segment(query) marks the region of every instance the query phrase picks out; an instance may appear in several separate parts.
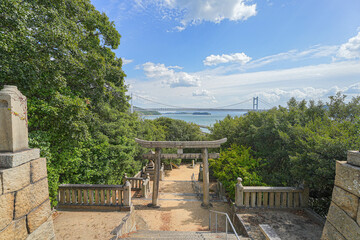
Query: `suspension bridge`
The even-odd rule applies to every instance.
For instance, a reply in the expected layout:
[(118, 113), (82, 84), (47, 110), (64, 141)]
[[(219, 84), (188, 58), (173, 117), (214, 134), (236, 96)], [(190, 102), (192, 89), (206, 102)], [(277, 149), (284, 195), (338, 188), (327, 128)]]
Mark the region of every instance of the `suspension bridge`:
[[(138, 112), (147, 111), (175, 112), (183, 111), (202, 112), (222, 112), (220, 111), (229, 112), (239, 112), (262, 111), (266, 111), (273, 107), (270, 104), (263, 100), (258, 97), (254, 97), (250, 99), (244, 100), (244, 101), (228, 105), (216, 107), (202, 108), (204, 107), (186, 107), (170, 105), (152, 100), (144, 97), (133, 94), (131, 94), (131, 112), (138, 111)], [(133, 95), (137, 98), (156, 105), (159, 107), (138, 107), (133, 105)], [(252, 108), (239, 107), (239, 105), (249, 104), (252, 100)], [(259, 108), (259, 102), (261, 103), (264, 108)]]

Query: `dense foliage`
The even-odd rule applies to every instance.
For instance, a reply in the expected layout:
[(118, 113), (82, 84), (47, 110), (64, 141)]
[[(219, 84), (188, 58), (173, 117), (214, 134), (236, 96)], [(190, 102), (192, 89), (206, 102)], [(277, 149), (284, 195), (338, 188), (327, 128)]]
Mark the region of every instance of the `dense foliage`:
[(229, 116), (215, 124), (212, 130), (212, 139), (227, 137), (229, 141), (223, 146), (226, 148), (235, 143), (252, 149), (254, 158), (261, 158), (261, 165), (254, 170), (261, 178), (264, 183), (273, 186), (297, 186), (306, 183), (310, 188), (310, 193), (313, 208), (322, 214), (326, 214), (333, 187), (335, 172), (335, 160), (346, 160), (347, 149), (359, 149), (360, 117), (360, 97), (354, 98), (347, 104), (344, 95), (339, 94), (332, 96), (328, 104), (302, 101), (298, 102), (294, 99), (289, 100), (287, 108), (281, 107), (275, 108), (265, 112), (251, 112), (244, 116), (232, 118)]
[(213, 171), (215, 176), (224, 186), (227, 190), (227, 191), (233, 199), (235, 195), (235, 186), (237, 182), (237, 178), (241, 177), (243, 181), (243, 185), (254, 186), (259, 186), (264, 185), (260, 176), (256, 172), (259, 167), (261, 163), (261, 159), (256, 159), (252, 156), (253, 154), (250, 148), (247, 148), (243, 146), (239, 146), (233, 143), (232, 146), (224, 151), (221, 152), (219, 159), (209, 159), (209, 166)]
[(46, 1), (40, 0), (6, 0), (0, 2), (0, 87), (6, 84), (18, 86), (20, 91), (28, 97), (29, 134), (31, 147), (41, 147), (43, 157), (47, 157), (48, 163), (50, 194), (53, 201), (59, 183), (120, 183), (124, 172), (132, 173), (140, 167), (141, 163), (133, 160), (139, 152), (134, 141), (137, 131), (141, 127), (136, 115), (127, 114), (128, 102), (121, 59), (116, 57), (112, 49), (116, 49), (120, 42), (120, 35), (106, 15), (97, 11), (89, 0), (79, 0), (75, 1), (65, 0)]

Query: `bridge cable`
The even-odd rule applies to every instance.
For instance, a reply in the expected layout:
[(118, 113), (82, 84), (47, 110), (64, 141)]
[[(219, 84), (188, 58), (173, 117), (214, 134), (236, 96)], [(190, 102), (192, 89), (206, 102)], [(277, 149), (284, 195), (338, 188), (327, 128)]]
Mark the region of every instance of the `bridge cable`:
[(182, 108), (182, 107), (171, 105), (166, 104), (155, 101), (142, 97), (135, 94), (132, 95), (135, 95), (137, 97), (147, 101), (151, 102), (165, 106), (173, 108)]
[(259, 99), (259, 101), (267, 106), (267, 107), (271, 108), (275, 107), (274, 106), (270, 104), (263, 100)]
[(251, 101), (253, 99), (247, 99), (249, 100), (245, 100), (245, 101), (233, 104), (224, 106), (213, 108), (216, 109), (220, 109), (233, 106), (238, 105)]

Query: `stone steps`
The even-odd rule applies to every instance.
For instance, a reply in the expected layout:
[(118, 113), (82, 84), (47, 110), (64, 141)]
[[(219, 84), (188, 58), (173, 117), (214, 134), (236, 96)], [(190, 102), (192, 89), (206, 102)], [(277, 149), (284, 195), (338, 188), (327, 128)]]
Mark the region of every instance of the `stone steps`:
[[(169, 239), (180, 240), (213, 240), (226, 239), (226, 234), (224, 233), (214, 233), (206, 231), (191, 232), (169, 231), (158, 231), (144, 230), (140, 230), (136, 232), (135, 232), (124, 238), (123, 239), (139, 240), (150, 239), (157, 239), (161, 240), (166, 239), (171, 240)], [(235, 240), (237, 239), (235, 235), (231, 233), (229, 233), (227, 239), (230, 240)], [(249, 239), (247, 238), (239, 237), (242, 240)]]

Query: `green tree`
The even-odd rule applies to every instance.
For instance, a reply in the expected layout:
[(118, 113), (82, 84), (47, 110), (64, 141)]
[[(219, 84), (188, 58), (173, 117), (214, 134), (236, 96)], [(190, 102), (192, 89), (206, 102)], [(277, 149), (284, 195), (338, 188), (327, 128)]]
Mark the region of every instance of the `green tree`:
[(0, 87), (6, 84), (17, 85), (22, 93), (28, 97), (29, 133), (31, 147), (41, 147), (43, 157), (47, 156), (48, 164), (50, 194), (54, 204), (58, 183), (120, 183), (122, 175), (125, 171), (131, 173), (140, 168), (141, 162), (134, 160), (140, 151), (133, 140), (141, 126), (136, 116), (128, 113), (129, 104), (124, 81), (125, 75), (121, 68), (122, 62), (112, 50), (118, 48), (120, 41), (120, 35), (104, 13), (97, 11), (89, 0), (56, 0), (52, 1), (36, 0), (5, 0), (0, 2)]
[(209, 159), (209, 165), (213, 172), (215, 177), (223, 184), (227, 191), (230, 195), (230, 197), (234, 199), (235, 193), (235, 185), (239, 176), (243, 179), (243, 185), (248, 186), (260, 186), (265, 185), (262, 181), (261, 177), (256, 173), (256, 171), (261, 163), (261, 159), (257, 159), (253, 157), (251, 149), (243, 146), (238, 146), (234, 143), (231, 147), (222, 151), (219, 158), (215, 160), (213, 159)]

